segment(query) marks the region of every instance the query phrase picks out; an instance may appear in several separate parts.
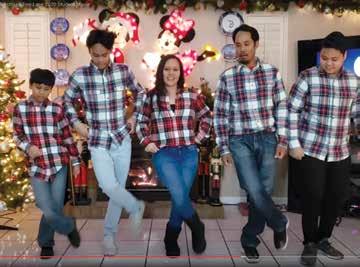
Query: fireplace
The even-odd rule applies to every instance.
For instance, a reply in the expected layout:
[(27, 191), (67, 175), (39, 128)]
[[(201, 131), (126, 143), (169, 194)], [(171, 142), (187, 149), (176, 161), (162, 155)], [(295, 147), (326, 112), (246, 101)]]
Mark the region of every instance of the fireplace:
[(144, 147), (140, 144), (138, 139), (136, 136), (132, 136), (132, 151), (130, 168), (128, 177), (126, 185), (126, 188), (136, 196), (141, 199), (149, 201), (162, 200), (166, 200), (170, 199), (169, 193), (166, 187), (162, 185), (158, 178), (154, 168), (151, 161), (151, 153), (145, 152)]

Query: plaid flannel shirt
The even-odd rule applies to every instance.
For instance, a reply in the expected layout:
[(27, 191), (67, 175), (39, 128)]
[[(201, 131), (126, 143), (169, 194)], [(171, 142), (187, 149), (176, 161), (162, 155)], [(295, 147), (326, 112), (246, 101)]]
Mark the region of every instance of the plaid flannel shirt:
[(79, 164), (79, 154), (76, 145), (73, 140), (70, 128), (69, 123), (64, 114), (63, 108), (59, 105), (48, 100), (40, 104), (36, 104), (31, 96), (29, 99), (17, 104), (14, 110), (13, 116), (14, 138), (17, 146), (27, 153), (31, 145), (38, 147), (41, 151), (42, 155), (29, 162), (30, 166), (30, 176), (48, 181), (54, 179), (57, 173), (63, 166), (68, 164), (71, 155), (73, 160), (73, 165)]
[(191, 89), (186, 89), (182, 92), (178, 92), (175, 101), (175, 111), (172, 111), (168, 96), (160, 96), (160, 100), (153, 89), (147, 93), (143, 108), (138, 117), (137, 133), (141, 144), (146, 145), (153, 142), (160, 148), (167, 146), (178, 146), (194, 144), (195, 132), (197, 125), (197, 120), (199, 120), (199, 129), (196, 137), (200, 140), (202, 140), (209, 134), (211, 126), (211, 113), (209, 109), (206, 105), (203, 97)]
[(290, 149), (302, 147), (306, 155), (322, 160), (333, 161), (338, 161), (349, 157), (349, 141), (350, 119), (353, 111), (355, 117), (359, 118), (359, 108), (360, 104), (359, 87), (360, 86), (359, 79), (352, 73), (343, 69), (336, 78), (331, 78), (323, 71), (317, 67), (312, 67), (300, 73), (299, 77), (290, 92), (288, 105), (289, 115), (288, 119), (289, 123), (289, 145)]
[(72, 125), (79, 122), (76, 112), (73, 105), (76, 99), (82, 97), (85, 103), (86, 117), (89, 127), (89, 146), (110, 149), (112, 141), (118, 144), (120, 144), (124, 138), (129, 132), (129, 128), (126, 124), (125, 112), (126, 90), (130, 90), (136, 100), (134, 111), (135, 119), (139, 109), (141, 108), (143, 100), (144, 92), (143, 88), (137, 83), (133, 74), (127, 65), (123, 64), (110, 63), (108, 67), (101, 72), (93, 63), (88, 66), (84, 66), (78, 69), (71, 75), (68, 88), (64, 95), (64, 101), (67, 115)]
[(276, 132), (279, 145), (287, 148), (287, 139), (286, 120), (287, 116), (286, 99), (286, 94), (281, 76), (277, 68), (269, 64), (262, 63), (258, 59), (256, 65), (252, 70), (242, 64), (238, 64), (221, 73), (217, 87), (214, 106), (214, 125), (216, 136), (216, 141), (219, 147), (221, 156), (230, 152), (229, 147), (229, 136), (248, 134), (263, 131)]

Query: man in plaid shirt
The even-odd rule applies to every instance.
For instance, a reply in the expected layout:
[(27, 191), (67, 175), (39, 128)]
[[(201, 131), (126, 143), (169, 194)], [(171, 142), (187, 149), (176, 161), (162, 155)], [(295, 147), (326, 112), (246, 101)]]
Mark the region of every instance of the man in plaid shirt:
[(317, 250), (319, 249), (332, 259), (343, 259), (343, 254), (332, 246), (328, 240), (331, 236), (334, 226), (343, 206), (348, 189), (350, 173), (349, 141), (350, 119), (352, 108), (358, 108), (360, 103), (358, 91), (360, 86), (359, 79), (352, 73), (343, 68), (346, 52), (346, 40), (343, 34), (339, 32), (333, 32), (323, 40), (320, 52), (320, 66), (310, 68), (301, 72), (296, 82), (291, 89), (288, 106), (289, 114), (289, 138), (290, 156), (297, 160), (296, 167), (299, 174), (294, 178), (298, 180), (302, 211), (302, 225), (304, 237), (304, 249), (302, 254), (301, 261), (304, 265), (313, 265), (316, 261)]
[(54, 236), (55, 232), (68, 236), (70, 243), (75, 247), (79, 247), (80, 243), (80, 237), (76, 227), (75, 220), (69, 217), (65, 217), (62, 212), (67, 181), (67, 170), (71, 157), (74, 175), (79, 174), (79, 156), (78, 151), (72, 137), (68, 121), (64, 116), (63, 108), (54, 102), (49, 101), (48, 97), (55, 82), (55, 76), (51, 71), (42, 69), (33, 69), (30, 74), (30, 79), (29, 83), (32, 94), (29, 99), (17, 104), (14, 110), (13, 116), (14, 136), (17, 146), (23, 150), (29, 156), (30, 164), (30, 174), (32, 186), (35, 195), (36, 203), (43, 213), (40, 223), (38, 237), (38, 243), (41, 248), (40, 256), (44, 259), (54, 256), (53, 245), (54, 247)]
[[(116, 35), (103, 30), (92, 30), (89, 35), (86, 42), (91, 58), (90, 65), (80, 67), (71, 75), (68, 89), (64, 95), (64, 101), (68, 117), (77, 132), (84, 137), (89, 139), (89, 147), (96, 177), (101, 188), (110, 197), (104, 224), (104, 255), (116, 255), (118, 245), (116, 241), (118, 225), (123, 206), (130, 215), (131, 225), (135, 233), (139, 231), (145, 206), (143, 201), (139, 201), (129, 192), (125, 188), (127, 178), (130, 165), (131, 153), (131, 139), (129, 134), (134, 132), (136, 114), (142, 105), (144, 90), (136, 81), (128, 66), (124, 64), (115, 64), (110, 61), (110, 56)], [(73, 104), (77, 98), (83, 98), (85, 104), (86, 116), (88, 126), (80, 122), (75, 111)], [(136, 101), (134, 114), (128, 119), (125, 115), (125, 103), (127, 90), (131, 91)]]
[(243, 24), (233, 32), (233, 40), (235, 44), (238, 58), (238, 64), (224, 71), (220, 76), (215, 97), (214, 110), (214, 126), (218, 144), (224, 165), (228, 166), (234, 162), (240, 185), (248, 194), (249, 204), (249, 213), (248, 222), (243, 229), (241, 240), (247, 262), (259, 262), (259, 255), (256, 248), (260, 242), (257, 236), (263, 232), (265, 223), (274, 230), (274, 244), (277, 249), (285, 249), (287, 244), (287, 235), (288, 219), (276, 208), (271, 196), (276, 168), (276, 160), (284, 157), (287, 152), (287, 136), (285, 124), (287, 115), (286, 104), (286, 95), (279, 71), (272, 65), (260, 62), (255, 53), (259, 43), (259, 35), (256, 29), (250, 26)]

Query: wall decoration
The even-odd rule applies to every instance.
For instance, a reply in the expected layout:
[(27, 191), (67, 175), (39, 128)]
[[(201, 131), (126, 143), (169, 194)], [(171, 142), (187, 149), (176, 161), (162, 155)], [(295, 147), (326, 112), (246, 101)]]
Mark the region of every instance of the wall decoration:
[(52, 47), (50, 52), (51, 54), (52, 59), (59, 61), (65, 60), (69, 57), (70, 51), (69, 47), (65, 44), (60, 43), (58, 44), (57, 44)]
[(92, 19), (88, 18), (83, 22), (73, 27), (73, 35), (72, 42), (75, 47), (79, 41), (84, 44), (85, 44), (87, 36), (91, 30), (96, 29), (98, 28), (95, 19)]
[(236, 49), (234, 44), (227, 44), (222, 48), (221, 53), (225, 61), (229, 62), (233, 62), (236, 61), (237, 57), (236, 56)]
[(65, 69), (59, 69), (54, 71), (54, 74), (56, 78), (55, 82), (55, 86), (65, 86), (67, 85), (69, 80), (69, 76), (70, 76), (67, 70)]
[(221, 30), (224, 34), (228, 36), (232, 36), (233, 31), (242, 24), (245, 22), (239, 12), (231, 11), (229, 11), (222, 14), (219, 19), (219, 26)]
[(66, 18), (62, 17), (58, 17), (54, 19), (53, 19), (50, 24), (50, 28), (51, 32), (57, 35), (59, 35), (63, 34), (67, 32), (69, 28), (69, 22)]

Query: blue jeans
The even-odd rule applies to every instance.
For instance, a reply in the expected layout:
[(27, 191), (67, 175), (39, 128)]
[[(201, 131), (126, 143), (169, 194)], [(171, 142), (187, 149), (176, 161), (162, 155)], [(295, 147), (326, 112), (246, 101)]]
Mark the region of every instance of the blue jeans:
[(131, 153), (131, 139), (129, 135), (127, 135), (119, 146), (113, 141), (109, 150), (101, 148), (89, 147), (91, 154), (95, 174), (99, 185), (105, 194), (109, 197), (109, 201), (104, 222), (104, 236), (114, 236), (118, 230), (118, 225), (123, 207), (129, 213), (135, 212), (140, 208), (137, 200), (130, 192), (125, 189), (126, 182), (128, 175), (130, 165)]
[(35, 197), (36, 204), (43, 214), (40, 221), (38, 237), (38, 243), (40, 247), (50, 247), (54, 246), (54, 236), (55, 232), (65, 235), (69, 234), (75, 227), (73, 218), (64, 216), (63, 213), (64, 200), (67, 180), (67, 166), (65, 166), (58, 171), (54, 180), (47, 182), (32, 176), (31, 182)]
[(161, 148), (158, 152), (153, 155), (152, 160), (154, 166), (157, 174), (162, 184), (167, 187), (170, 193), (172, 204), (169, 222), (169, 226), (174, 229), (181, 229), (182, 222), (187, 219), (191, 219), (195, 211), (192, 205), (189, 195), (198, 167), (198, 151), (196, 145), (188, 145), (190, 146), (168, 147)]
[(287, 219), (276, 207), (271, 197), (276, 169), (276, 160), (274, 157), (277, 144), (277, 140), (274, 133), (262, 132), (251, 134), (247, 134), (239, 136), (231, 136), (229, 139), (229, 147), (232, 154), (240, 185), (247, 193), (249, 202), (249, 215), (247, 224), (243, 228), (241, 239), (242, 246), (256, 247), (261, 241), (256, 237), (264, 231), (265, 223), (276, 232), (283, 231), (286, 227)]

